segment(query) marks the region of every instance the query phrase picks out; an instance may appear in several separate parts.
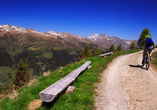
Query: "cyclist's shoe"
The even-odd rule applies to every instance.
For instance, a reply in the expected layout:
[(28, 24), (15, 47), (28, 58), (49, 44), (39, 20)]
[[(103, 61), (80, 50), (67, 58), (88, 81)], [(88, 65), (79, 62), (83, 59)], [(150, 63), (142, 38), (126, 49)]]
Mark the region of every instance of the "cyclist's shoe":
[(150, 57), (150, 62), (151, 60), (151, 55)]
[(144, 60), (142, 60), (142, 65), (144, 65)]

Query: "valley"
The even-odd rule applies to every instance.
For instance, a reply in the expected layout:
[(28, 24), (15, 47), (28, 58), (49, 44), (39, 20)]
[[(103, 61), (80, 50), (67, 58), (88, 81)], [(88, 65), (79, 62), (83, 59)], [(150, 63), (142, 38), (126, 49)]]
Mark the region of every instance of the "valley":
[[(120, 39), (121, 38), (108, 36), (106, 34), (102, 34), (100, 35), (94, 34), (88, 37), (87, 38), (75, 35), (69, 34), (65, 32), (63, 33), (59, 33), (51, 31), (47, 32), (41, 33), (38, 32), (33, 29), (23, 29), (25, 28), (9, 25), (0, 25), (0, 79), (0, 91), (8, 86), (13, 84), (14, 75), (13, 75), (18, 63), (21, 58), (24, 62), (26, 60), (29, 67), (32, 75), (31, 78), (35, 77), (40, 76), (45, 72), (58, 69), (67, 65), (78, 61), (77, 59), (84, 46), (86, 43), (89, 45), (90, 49), (95, 46), (100, 49), (104, 52), (108, 52), (111, 45), (114, 44), (116, 48), (121, 42), (124, 49), (124, 50), (128, 50), (129, 46), (128, 42), (133, 42), (133, 41), (129, 41)], [(134, 41), (136, 43), (138, 41)]]

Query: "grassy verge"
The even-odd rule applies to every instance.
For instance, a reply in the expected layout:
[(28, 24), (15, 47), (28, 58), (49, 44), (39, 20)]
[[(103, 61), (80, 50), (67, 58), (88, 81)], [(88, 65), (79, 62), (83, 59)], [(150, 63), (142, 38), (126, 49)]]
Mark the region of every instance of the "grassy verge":
[(80, 66), (85, 62), (88, 61), (92, 61), (91, 64), (92, 68), (83, 72), (76, 80), (72, 85), (73, 86), (75, 86), (75, 89), (73, 93), (71, 94), (64, 94), (64, 92), (56, 98), (53, 102), (47, 103), (45, 103), (43, 102), (39, 109), (40, 110), (48, 110), (46, 109), (55, 110), (61, 110), (65, 109), (70, 110), (93, 110), (94, 108), (94, 104), (93, 106), (94, 100), (94, 98), (93, 97), (95, 93), (94, 90), (94, 83), (98, 83), (99, 81), (100, 73), (105, 70), (108, 64), (115, 58), (120, 55), (122, 55), (136, 52), (141, 50), (132, 50), (134, 51), (121, 52), (115, 53), (112, 55), (105, 58), (98, 59), (100, 58), (98, 56), (94, 57), (90, 57), (85, 59), (70, 66), (53, 72), (48, 76), (46, 77), (42, 77), (38, 78), (38, 82), (36, 85), (29, 87), (27, 85), (23, 87), (17, 91), (19, 95), (19, 96), (12, 100), (7, 97), (1, 100), (0, 101), (0, 110), (23, 110), (27, 109), (31, 101), (38, 99), (40, 99), (39, 94), (40, 90), (41, 91), (50, 85), (54, 83), (67, 75), (72, 71)]
[(153, 68), (157, 70), (157, 51), (154, 51), (152, 54), (151, 60), (151, 64), (153, 67)]

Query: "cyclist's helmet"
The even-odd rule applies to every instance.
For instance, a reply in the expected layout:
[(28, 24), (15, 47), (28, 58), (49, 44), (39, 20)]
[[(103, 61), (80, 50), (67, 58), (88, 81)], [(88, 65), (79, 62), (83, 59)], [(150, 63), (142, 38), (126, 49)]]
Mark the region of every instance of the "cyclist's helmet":
[(150, 37), (150, 35), (146, 35), (145, 38), (145, 39), (149, 37)]

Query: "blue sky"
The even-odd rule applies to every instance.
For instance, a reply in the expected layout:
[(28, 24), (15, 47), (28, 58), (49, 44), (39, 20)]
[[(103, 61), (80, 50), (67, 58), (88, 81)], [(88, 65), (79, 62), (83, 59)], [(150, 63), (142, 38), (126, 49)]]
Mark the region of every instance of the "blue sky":
[(76, 35), (87, 37), (94, 33), (99, 34), (103, 33), (110, 36), (116, 36), (122, 39), (131, 40), (138, 40), (138, 39), (144, 28), (148, 28), (155, 43), (157, 44), (157, 0), (1, 0), (0, 10), (0, 25), (4, 25), (9, 24), (25, 28), (32, 28), (41, 33), (50, 31), (61, 32), (65, 32)]

